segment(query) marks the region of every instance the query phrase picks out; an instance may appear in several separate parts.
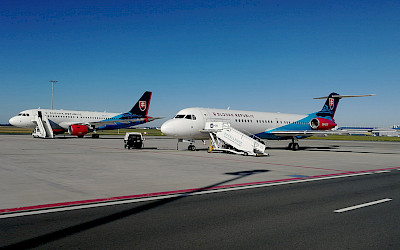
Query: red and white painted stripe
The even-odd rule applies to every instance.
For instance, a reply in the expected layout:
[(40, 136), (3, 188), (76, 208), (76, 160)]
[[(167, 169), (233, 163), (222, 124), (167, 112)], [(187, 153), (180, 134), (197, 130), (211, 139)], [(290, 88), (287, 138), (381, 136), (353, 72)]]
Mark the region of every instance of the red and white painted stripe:
[(114, 205), (121, 204), (134, 203), (146, 201), (157, 200), (181, 196), (183, 195), (188, 196), (239, 190), (272, 186), (306, 182), (339, 178), (389, 172), (391, 170), (400, 170), (400, 167), (395, 167), (393, 168), (378, 169), (372, 170), (358, 171), (354, 171), (330, 174), (305, 177), (301, 177), (275, 180), (257, 182), (223, 185), (206, 188), (198, 188), (161, 192), (114, 197), (106, 198), (67, 202), (48, 204), (15, 208), (4, 209), (0, 209), (0, 219), (6, 218), (48, 213), (81, 209)]

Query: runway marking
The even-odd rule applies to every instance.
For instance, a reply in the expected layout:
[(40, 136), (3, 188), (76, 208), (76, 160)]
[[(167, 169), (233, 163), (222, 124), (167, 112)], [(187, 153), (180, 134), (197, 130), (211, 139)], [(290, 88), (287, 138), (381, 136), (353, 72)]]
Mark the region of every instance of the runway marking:
[(365, 207), (375, 205), (386, 202), (391, 201), (393, 200), (389, 198), (387, 198), (385, 199), (379, 200), (362, 204), (349, 207), (341, 209), (335, 210), (333, 211), (336, 213), (340, 213), (349, 211)]
[(224, 185), (212, 187), (207, 189), (200, 188), (153, 193), (116, 197), (79, 201), (59, 203), (25, 207), (5, 209), (0, 210), (0, 219), (24, 216), (75, 210), (89, 208), (108, 206), (115, 205), (158, 200), (182, 196), (190, 196), (215, 193), (249, 189), (265, 187), (291, 184), (324, 180), (348, 177), (374, 174), (377, 171), (399, 169), (400, 167), (396, 168), (380, 169), (375, 170), (339, 173), (315, 176), (311, 176), (308, 178), (295, 178), (276, 180), (258, 182)]
[[(39, 210), (26, 211), (27, 209), (36, 209), (32, 207), (21, 208), (17, 208), (14, 210), (23, 209), (18, 211), (25, 211), (27, 212), (22, 212), (8, 213), (1, 215), (0, 213), (0, 219), (42, 214), (66, 211), (108, 206), (151, 201), (184, 196), (191, 196), (224, 192), (257, 188), (263, 187), (283, 185), (324, 180), (339, 178), (372, 174), (371, 172), (366, 173), (360, 173), (344, 175), (339, 175), (329, 176), (312, 179), (293, 178), (291, 181), (282, 180), (285, 182), (279, 182), (281, 180), (269, 181), (271, 183), (255, 184), (251, 186), (237, 186), (245, 184), (237, 184), (214, 187), (220, 189), (213, 189), (201, 191), (203, 189), (192, 189), (167, 192), (162, 192), (166, 195), (140, 198), (132, 198), (129, 200), (121, 200), (111, 201), (114, 198), (109, 198), (110, 201), (101, 201), (106, 199), (99, 199), (100, 203), (92, 203), (96, 200), (81, 201), (79, 206), (79, 202), (72, 202), (52, 204), (37, 206)], [(43, 209), (46, 205), (48, 209)], [(5, 209), (9, 211), (14, 209)], [(152, 194), (144, 194), (143, 196)], [(89, 202), (92, 204), (84, 204)], [(140, 196), (142, 195), (132, 195), (135, 196)], [(58, 207), (51, 207), (53, 205)]]

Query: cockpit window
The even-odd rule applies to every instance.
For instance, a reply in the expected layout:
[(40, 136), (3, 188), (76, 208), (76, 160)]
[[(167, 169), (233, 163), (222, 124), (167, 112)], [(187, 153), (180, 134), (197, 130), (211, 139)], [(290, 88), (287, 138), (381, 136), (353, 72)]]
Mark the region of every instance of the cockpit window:
[(182, 114), (178, 114), (173, 118), (176, 119), (183, 119), (181, 118), (192, 120), (196, 120), (196, 116), (195, 115), (187, 114), (189, 115)]

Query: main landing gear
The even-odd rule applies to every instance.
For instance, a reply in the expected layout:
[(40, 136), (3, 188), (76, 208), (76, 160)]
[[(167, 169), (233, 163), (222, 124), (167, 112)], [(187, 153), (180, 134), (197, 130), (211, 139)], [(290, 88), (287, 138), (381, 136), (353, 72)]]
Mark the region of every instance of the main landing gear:
[(192, 151), (196, 151), (196, 149), (195, 145), (191, 144), (188, 146), (188, 150)]
[(296, 151), (299, 150), (299, 144), (297, 142), (298, 140), (295, 136), (294, 138), (293, 136), (292, 141), (293, 142), (289, 143), (288, 148), (290, 150)]

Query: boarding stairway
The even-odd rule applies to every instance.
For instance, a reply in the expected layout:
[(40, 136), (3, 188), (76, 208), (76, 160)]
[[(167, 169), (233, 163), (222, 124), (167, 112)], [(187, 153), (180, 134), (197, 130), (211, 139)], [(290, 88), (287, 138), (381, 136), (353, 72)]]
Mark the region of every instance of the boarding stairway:
[(36, 126), (32, 134), (33, 137), (38, 138), (54, 138), (54, 135), (53, 130), (49, 121), (46, 115), (42, 115), (42, 111), (39, 110), (38, 112), (34, 117), (32, 121), (36, 124)]
[(261, 142), (252, 138), (249, 136), (231, 127), (229, 123), (225, 122), (206, 122), (203, 132), (209, 132), (210, 136), (211, 146), (209, 152), (227, 152), (236, 154), (256, 156), (268, 155), (268, 153), (265, 153), (265, 145)]

